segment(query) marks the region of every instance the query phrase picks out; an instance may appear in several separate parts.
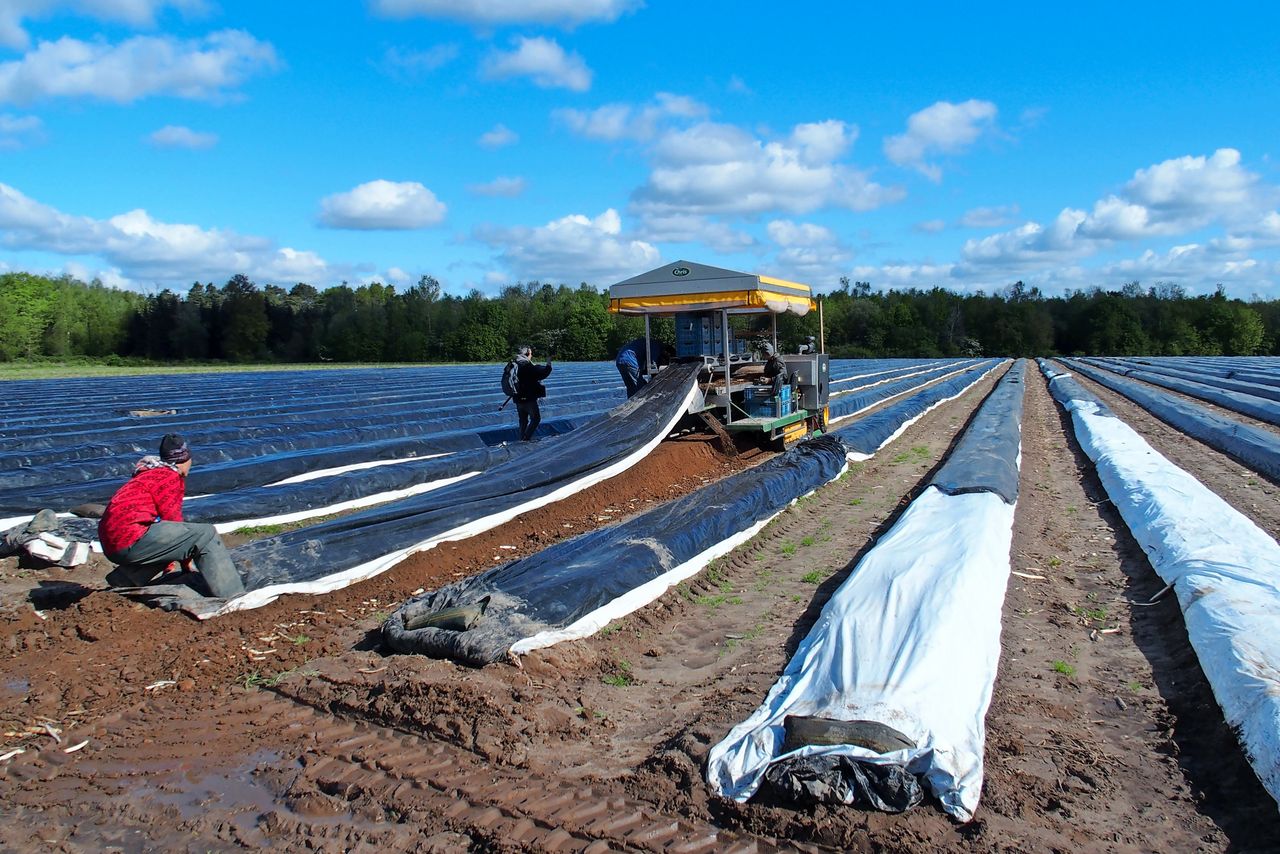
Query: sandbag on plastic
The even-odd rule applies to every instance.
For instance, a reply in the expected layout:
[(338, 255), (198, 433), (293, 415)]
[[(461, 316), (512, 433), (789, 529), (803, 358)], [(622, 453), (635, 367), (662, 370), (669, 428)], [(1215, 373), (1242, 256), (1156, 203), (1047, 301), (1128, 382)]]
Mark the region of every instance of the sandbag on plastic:
[(902, 433), (930, 410), (958, 396), (1001, 364), (996, 360), (987, 360), (956, 376), (919, 391), (908, 397), (832, 431), (845, 444), (848, 460), (868, 460), (882, 447)]
[(530, 510), (559, 500), (625, 470), (648, 454), (673, 428), (699, 392), (696, 380), (701, 364), (681, 364), (662, 370), (640, 393), (589, 424), (564, 436), (544, 439), (522, 456), (489, 469), (484, 477), (472, 478), (429, 492), (294, 531), (258, 540), (231, 550), (243, 578), (246, 593), (226, 602), (211, 600), (197, 608), (179, 606), (203, 618), (230, 611), (258, 607), (290, 592), (318, 593), (338, 589), (379, 574), (412, 553), (480, 533)]
[(43, 509), (30, 518), (8, 527), (0, 537), (0, 557), (7, 557), (24, 553), (43, 562), (64, 567), (78, 566), (88, 560), (97, 537), (97, 520), (74, 518), (59, 518), (52, 510)]
[[(1021, 371), (1010, 371), (972, 420), (973, 442), (961, 442), (952, 455), (975, 455), (956, 461), (948, 480), (957, 494), (948, 494), (932, 483), (859, 563), (831, 599), (760, 707), (709, 751), (707, 779), (715, 793), (738, 800), (748, 800), (767, 778), (774, 794), (902, 810), (918, 801), (909, 778), (918, 776), (949, 813), (960, 820), (971, 820), (981, 797), (985, 719), (998, 666), (1001, 611), (1009, 572), (1014, 503), (994, 491), (975, 491), (1003, 484), (984, 484), (979, 462), (998, 450), (1016, 470), (1019, 442), (1007, 442), (998, 422), (1020, 422)], [(840, 721), (875, 722), (899, 737), (876, 743), (833, 739), (787, 740), (788, 718), (797, 716)], [(974, 473), (974, 483), (960, 483), (957, 475)]]
[(1275, 480), (1280, 480), (1280, 435), (1215, 414), (1195, 404), (1074, 360), (1065, 360), (1068, 365), (1083, 375), (1127, 397), (1162, 420), (1181, 430), (1188, 435), (1238, 459), (1255, 470)]
[(1076, 435), (1086, 455), (1094, 462), (1103, 487), (1161, 578), (1173, 587), (1184, 615), (1188, 636), (1228, 724), (1237, 732), (1247, 759), (1269, 793), (1280, 803), (1280, 683), (1275, 666), (1280, 660), (1280, 631), (1276, 630), (1280, 606), (1280, 547), (1268, 534), (1185, 471), (1169, 462), (1119, 418), (1101, 416), (1093, 399), (1073, 396), (1071, 387), (1061, 378), (1050, 381), (1050, 393), (1071, 413)]
[[(708, 485), (622, 523), (596, 530), (408, 601), (383, 626), (384, 641), (395, 651), (444, 657), (479, 666), (566, 640), (589, 636), (611, 621), (650, 603), (670, 587), (751, 536), (796, 499), (838, 476), (845, 468), (844, 449), (836, 438), (825, 436), (805, 442), (759, 466)], [(420, 618), (443, 610), (469, 606), (487, 598), (488, 610), (472, 629), (460, 632), (436, 628), (409, 628)]]

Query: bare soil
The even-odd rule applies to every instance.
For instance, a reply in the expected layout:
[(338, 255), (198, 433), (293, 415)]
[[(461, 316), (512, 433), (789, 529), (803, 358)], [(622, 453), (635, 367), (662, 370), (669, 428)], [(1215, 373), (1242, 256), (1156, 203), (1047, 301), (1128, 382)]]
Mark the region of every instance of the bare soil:
[[(284, 598), (259, 610), (201, 622), (140, 607), (94, 587), (93, 570), (9, 579), (0, 652), (0, 754), (26, 749), (0, 764), (0, 844), (6, 850), (227, 850), (248, 847), (330, 851), (846, 850), (853, 851), (1277, 850), (1280, 818), (1240, 753), (1201, 675), (1173, 598), (1141, 606), (1161, 585), (1107, 500), (1038, 373), (1030, 371), (1025, 401), (1021, 482), (999, 676), (987, 720), (986, 781), (977, 820), (958, 826), (930, 802), (905, 815), (726, 801), (710, 795), (702, 777), (707, 750), (758, 705), (833, 591), (927, 481), (996, 377), (927, 415), (873, 458), (779, 516), (764, 532), (658, 601), (590, 638), (479, 670), (420, 657), (383, 655), (375, 643), (379, 620), (416, 589), (436, 586), (632, 513), (763, 458), (722, 456), (700, 436), (669, 441), (632, 471), (522, 518), (518, 535), (494, 532), (413, 556), (381, 577), (329, 595)], [(1194, 473), (1225, 496), (1239, 473), (1208, 468)], [(39, 579), (64, 583), (39, 597), (42, 619), (27, 594)], [(1165, 426), (1115, 407), (1143, 432)]]

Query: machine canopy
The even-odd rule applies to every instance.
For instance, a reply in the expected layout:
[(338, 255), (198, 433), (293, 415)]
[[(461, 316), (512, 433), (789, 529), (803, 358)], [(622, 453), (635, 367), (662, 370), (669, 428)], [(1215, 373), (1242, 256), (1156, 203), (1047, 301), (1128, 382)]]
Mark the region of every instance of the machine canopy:
[(788, 312), (803, 316), (816, 307), (810, 286), (763, 275), (729, 270), (681, 260), (610, 286), (610, 312), (637, 315), (652, 315), (719, 310), (741, 313)]

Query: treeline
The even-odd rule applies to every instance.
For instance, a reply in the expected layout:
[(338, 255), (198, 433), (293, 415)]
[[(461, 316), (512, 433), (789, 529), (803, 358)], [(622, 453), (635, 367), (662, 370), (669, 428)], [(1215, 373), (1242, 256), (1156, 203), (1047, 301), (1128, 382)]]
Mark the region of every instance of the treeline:
[[(536, 352), (563, 360), (603, 360), (644, 330), (642, 320), (609, 314), (607, 296), (584, 283), (575, 288), (532, 282), (508, 286), (492, 298), (475, 291), (463, 296), (445, 294), (431, 275), (402, 291), (377, 283), (352, 288), (345, 284), (320, 291), (308, 284), (260, 286), (239, 274), (221, 286), (197, 282), (183, 295), (167, 290), (148, 296), (73, 279), (10, 273), (0, 276), (0, 360), (83, 357), (125, 357), (164, 362), (196, 360), (239, 362), (367, 362), (496, 361), (507, 358), (518, 343), (531, 343)], [(1213, 295), (1190, 297), (1178, 285), (1162, 283), (1148, 289), (1132, 282), (1113, 292), (1096, 288), (1049, 298), (1020, 281), (994, 294), (959, 294), (941, 288), (873, 291), (869, 283), (846, 280), (824, 299), (826, 349), (835, 357), (1026, 356), (1060, 354), (1127, 355), (1239, 355), (1280, 353), (1280, 301), (1227, 299), (1221, 287)], [(786, 350), (819, 332), (816, 312), (804, 317), (780, 316), (778, 333)], [(767, 331), (766, 318), (738, 317), (739, 335)], [(673, 341), (671, 321), (656, 322), (656, 336)]]

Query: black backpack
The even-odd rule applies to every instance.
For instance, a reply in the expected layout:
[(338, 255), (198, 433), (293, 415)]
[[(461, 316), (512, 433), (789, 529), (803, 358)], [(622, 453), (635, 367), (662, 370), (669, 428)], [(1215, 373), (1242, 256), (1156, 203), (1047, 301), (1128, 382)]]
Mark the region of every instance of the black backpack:
[(518, 390), (518, 364), (513, 360), (508, 362), (504, 368), (501, 381), (502, 392), (510, 398), (516, 398)]

